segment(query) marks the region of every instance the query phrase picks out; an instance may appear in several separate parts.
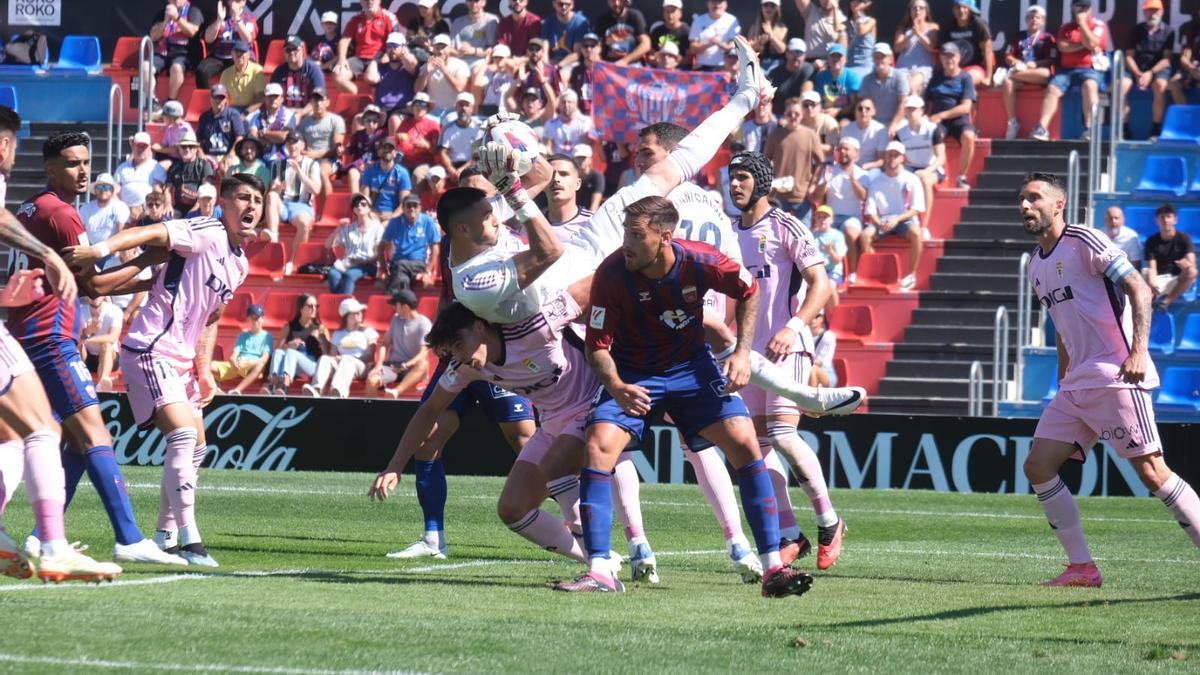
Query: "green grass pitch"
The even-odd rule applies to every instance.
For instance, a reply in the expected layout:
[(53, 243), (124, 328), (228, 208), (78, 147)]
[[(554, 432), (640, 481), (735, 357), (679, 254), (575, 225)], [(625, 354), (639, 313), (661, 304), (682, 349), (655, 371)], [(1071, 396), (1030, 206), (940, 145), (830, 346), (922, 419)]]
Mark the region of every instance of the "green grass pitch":
[[(493, 512), (500, 479), (451, 477), (447, 519), (450, 560), (392, 561), (382, 555), (414, 541), (422, 525), (409, 476), (395, 499), (384, 504), (368, 502), (366, 474), (202, 472), (198, 503), (204, 538), (223, 567), (212, 572), (132, 566), (117, 584), (95, 585), (0, 581), (0, 670), (16, 672), (231, 672), (276, 673), (390, 671), (449, 672), (924, 672), (1197, 672), (1200, 667), (1200, 555), (1156, 499), (1083, 499), (1085, 530), (1106, 578), (1103, 589), (1041, 589), (1035, 583), (1058, 573), (1063, 557), (1033, 497), (889, 491), (836, 491), (832, 498), (850, 526), (843, 559), (803, 597), (768, 601), (736, 578), (724, 554), (721, 534), (697, 487), (645, 485), (642, 493), (647, 531), (659, 559), (661, 585), (629, 585), (626, 595), (568, 595), (549, 591), (549, 583), (574, 575), (581, 567), (539, 550), (505, 529)], [(68, 533), (106, 560), (111, 556), (112, 535), (93, 490), (84, 485), (67, 516)], [(126, 469), (139, 523), (151, 530), (158, 501), (158, 469)], [(19, 494), (9, 508), (9, 530), (22, 534), (30, 524), (29, 509)], [(803, 494), (794, 490), (801, 525), (816, 532)]]

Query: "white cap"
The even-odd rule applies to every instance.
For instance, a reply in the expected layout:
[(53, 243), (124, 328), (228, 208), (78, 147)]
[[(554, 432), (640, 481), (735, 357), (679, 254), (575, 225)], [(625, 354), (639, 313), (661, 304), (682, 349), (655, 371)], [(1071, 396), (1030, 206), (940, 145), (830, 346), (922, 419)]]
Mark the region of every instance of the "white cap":
[(873, 54), (893, 55), (893, 51), (891, 47), (888, 43), (882, 42), (877, 42), (874, 46), (872, 50)]
[(405, 35), (399, 32), (392, 32), (386, 37), (385, 44), (389, 46), (399, 46), (406, 45), (407, 41)]
[(892, 141), (887, 144), (886, 148), (886, 152), (890, 152), (895, 151), (901, 154), (906, 154), (906, 150), (905, 146), (899, 141)]
[(787, 45), (787, 50), (790, 52), (806, 52), (806, 43), (802, 38), (796, 37), (788, 40)]
[(450, 36), (446, 34), (442, 33), (434, 36), (431, 41), (431, 44), (436, 45), (438, 44), (449, 45), (452, 43)]
[(801, 97), (801, 101), (810, 101), (815, 102), (819, 104), (821, 101), (821, 97), (815, 90), (810, 90), (803, 93)]
[(781, 5), (780, 4), (779, 0), (762, 0), (760, 4), (773, 4), (777, 6)]
[(419, 0), (419, 6), (428, 8), (436, 6), (439, 0)]
[(1047, 15), (1046, 9), (1039, 5), (1031, 5), (1026, 11), (1026, 16), (1032, 13), (1037, 13), (1044, 17)]
[(351, 313), (363, 311), (367, 309), (366, 305), (360, 302), (354, 297), (344, 298), (340, 303), (338, 310), (340, 316), (344, 317)]
[(856, 149), (860, 149), (861, 145), (858, 139), (854, 137), (850, 136), (843, 136), (838, 140), (838, 145), (845, 145), (850, 146)]
[(669, 7), (682, 8), (682, 4), (681, 0), (662, 0), (662, 5), (664, 8)]
[(674, 41), (667, 41), (661, 46), (659, 51), (663, 53), (670, 54), (677, 56), (680, 56), (680, 51), (678, 47)]
[(594, 155), (591, 146), (585, 143), (581, 143), (576, 145), (575, 145), (572, 151), (572, 156), (578, 158), (590, 158)]
[(284, 92), (283, 88), (278, 82), (271, 82), (266, 85), (264, 89), (264, 96), (282, 96)]
[(472, 93), (464, 91), (458, 94), (455, 100), (456, 104), (462, 102), (466, 102), (474, 105), (476, 101), (474, 96)]
[(432, 101), (427, 93), (422, 91), (415, 94), (410, 103), (422, 102), (428, 105)]
[(441, 179), (445, 179), (447, 175), (445, 168), (439, 165), (440, 166), (434, 166), (429, 169), (426, 177), (437, 177)]
[(338, 13), (334, 11), (327, 11), (321, 15), (321, 23), (340, 23), (340, 21)]
[(134, 145), (152, 145), (152, 139), (148, 132), (143, 131), (137, 133), (132, 136), (131, 141)]
[(198, 188), (197, 195), (197, 200), (205, 198), (215, 199), (217, 196), (217, 190), (215, 186), (209, 183), (204, 183)]
[(491, 56), (494, 57), (508, 58), (512, 56), (511, 48), (504, 44), (499, 44), (492, 47)]
[(105, 172), (98, 175), (93, 182), (93, 187), (98, 185), (105, 184), (115, 188), (116, 184), (114, 178), (110, 173)]
[(925, 105), (923, 98), (917, 95), (910, 95), (904, 100), (904, 108), (919, 108), (924, 109)]

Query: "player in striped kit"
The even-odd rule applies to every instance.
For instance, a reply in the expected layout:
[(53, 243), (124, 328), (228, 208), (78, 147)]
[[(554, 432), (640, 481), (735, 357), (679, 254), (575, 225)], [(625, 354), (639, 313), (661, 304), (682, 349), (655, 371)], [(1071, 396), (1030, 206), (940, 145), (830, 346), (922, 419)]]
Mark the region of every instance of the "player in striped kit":
[(1054, 321), (1059, 362), (1059, 390), (1039, 420), (1024, 470), (1054, 532), (1068, 556), (1067, 570), (1042, 585), (1099, 587), (1103, 582), (1083, 533), (1078, 505), (1057, 472), (1070, 459), (1081, 461), (1101, 437), (1132, 463), (1146, 488), (1161, 500), (1193, 541), (1200, 548), (1200, 499), (1194, 489), (1165, 464), (1149, 391), (1160, 383), (1148, 350), (1152, 291), (1122, 251), (1100, 230), (1065, 223), (1066, 192), (1062, 180), (1053, 174), (1028, 173), (1020, 193), (1020, 208), (1024, 229), (1039, 239), (1027, 271), (1031, 287)]

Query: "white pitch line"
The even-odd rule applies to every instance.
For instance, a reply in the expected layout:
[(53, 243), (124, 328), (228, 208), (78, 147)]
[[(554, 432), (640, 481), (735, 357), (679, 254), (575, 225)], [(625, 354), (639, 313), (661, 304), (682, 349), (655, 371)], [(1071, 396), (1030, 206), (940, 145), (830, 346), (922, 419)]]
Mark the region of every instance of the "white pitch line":
[(355, 670), (337, 670), (272, 666), (247, 666), (227, 664), (168, 663), (105, 660), (84, 656), (69, 658), (0, 653), (0, 662), (65, 666), (75, 666), (106, 669), (144, 671), (156, 670), (160, 671), (183, 672), (187, 671), (249, 673), (280, 675), (356, 675), (370, 673), (410, 673), (414, 671)]
[(211, 578), (210, 575), (200, 574), (179, 574), (168, 576), (147, 578), (143, 579), (118, 579), (113, 581), (96, 584), (92, 583), (68, 582), (60, 584), (45, 583), (40, 585), (28, 584), (20, 585), (16, 584), (0, 586), (0, 592), (20, 592), (50, 590), (88, 589), (96, 590), (127, 586), (136, 586), (172, 583), (180, 581)]
[(448, 570), (496, 565), (514, 563), (545, 562), (547, 561), (523, 560), (510, 559), (512, 560), (479, 560), (467, 562), (409, 568), (398, 568), (393, 572), (400, 573), (424, 573)]

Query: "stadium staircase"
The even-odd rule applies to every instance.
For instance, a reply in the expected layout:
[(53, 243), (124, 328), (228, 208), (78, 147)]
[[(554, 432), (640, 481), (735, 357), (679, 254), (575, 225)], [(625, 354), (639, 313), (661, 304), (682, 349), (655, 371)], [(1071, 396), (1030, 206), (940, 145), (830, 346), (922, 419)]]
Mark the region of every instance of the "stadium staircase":
[[(29, 137), (20, 139), (16, 162), (9, 180), (5, 206), (14, 210), (21, 202), (37, 193), (45, 187), (46, 181), (41, 153), (42, 144), (51, 134), (61, 131), (85, 131), (93, 138), (91, 153), (92, 161), (91, 170), (93, 176), (108, 170), (108, 157), (105, 145), (106, 131), (106, 123), (78, 123), (34, 122), (29, 125)], [(119, 155), (113, 162), (113, 169), (122, 159)]]

